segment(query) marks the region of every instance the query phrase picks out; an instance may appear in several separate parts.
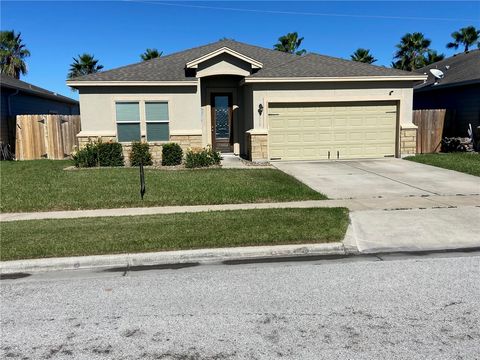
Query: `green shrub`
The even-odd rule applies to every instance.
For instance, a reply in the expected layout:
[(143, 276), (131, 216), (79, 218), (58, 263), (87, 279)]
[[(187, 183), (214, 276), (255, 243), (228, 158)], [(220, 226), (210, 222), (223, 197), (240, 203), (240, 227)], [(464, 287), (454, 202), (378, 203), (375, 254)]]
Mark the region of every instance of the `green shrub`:
[(131, 166), (140, 166), (141, 162), (145, 166), (151, 165), (153, 164), (152, 160), (152, 156), (149, 149), (149, 144), (147, 143), (136, 142), (132, 143), (132, 149), (129, 156), (130, 160)]
[(121, 144), (117, 142), (108, 142), (104, 143), (100, 141), (97, 145), (98, 153), (98, 160), (99, 166), (108, 167), (124, 166), (124, 158)]
[(191, 149), (186, 152), (185, 165), (188, 168), (193, 168), (206, 167), (220, 164), (221, 157), (220, 153), (214, 150), (209, 147), (201, 149)]
[(179, 165), (182, 163), (183, 153), (182, 149), (179, 144), (175, 143), (167, 143), (162, 146), (162, 165), (165, 166), (172, 166)]
[(93, 167), (98, 166), (98, 153), (97, 144), (88, 143), (84, 148), (78, 151), (71, 156), (74, 162), (75, 167)]
[(109, 142), (107, 143), (100, 142), (96, 143), (89, 143), (82, 149), (75, 153), (72, 157), (76, 167), (91, 167), (102, 166), (107, 167), (120, 166), (124, 166), (124, 159), (121, 144), (116, 142)]

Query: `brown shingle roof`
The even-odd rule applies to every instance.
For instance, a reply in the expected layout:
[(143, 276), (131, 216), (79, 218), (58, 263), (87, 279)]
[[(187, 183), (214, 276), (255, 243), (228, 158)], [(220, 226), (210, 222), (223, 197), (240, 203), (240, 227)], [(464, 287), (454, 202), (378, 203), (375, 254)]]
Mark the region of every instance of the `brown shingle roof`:
[[(480, 82), (480, 49), (467, 52), (458, 54), (417, 70), (416, 72), (428, 75), (427, 82), (418, 84), (415, 88), (417, 90), (426, 90), (433, 87), (438, 88), (450, 86), (455, 86), (468, 83)], [(430, 72), (430, 69), (436, 69), (441, 70), (444, 74), (444, 78), (438, 80)], [(437, 80), (438, 84), (434, 85)]]
[(304, 56), (300, 56), (251, 45), (231, 40), (222, 40), (217, 42), (179, 52), (111, 70), (88, 75), (73, 79), (75, 81), (188, 81), (193, 79), (184, 72), (186, 63), (223, 47), (227, 47), (231, 49), (263, 63), (263, 68), (251, 76), (256, 77), (339, 77), (362, 76), (392, 76), (413, 75), (408, 72), (340, 59), (311, 53)]

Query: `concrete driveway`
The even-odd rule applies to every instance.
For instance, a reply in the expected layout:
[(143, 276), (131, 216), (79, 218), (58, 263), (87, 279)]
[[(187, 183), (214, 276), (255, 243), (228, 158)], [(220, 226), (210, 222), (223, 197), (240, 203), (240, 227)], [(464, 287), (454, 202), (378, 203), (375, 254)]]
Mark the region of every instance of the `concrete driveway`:
[(275, 167), (293, 176), (315, 190), (325, 194), (332, 199), (344, 199), (351, 212), (350, 216), (351, 222), (344, 244), (357, 247), (360, 252), (445, 250), (449, 249), (480, 247), (480, 182), (480, 178), (462, 173), (399, 159), (376, 159), (370, 160), (316, 162), (284, 162), (274, 163)]
[(314, 189), (325, 194), (331, 199), (363, 199), (383, 197), (396, 197), (462, 195), (480, 195), (480, 178), (470, 175), (399, 159), (381, 159), (375, 160), (338, 161), (324, 162), (284, 162), (274, 163), (275, 167), (293, 176)]

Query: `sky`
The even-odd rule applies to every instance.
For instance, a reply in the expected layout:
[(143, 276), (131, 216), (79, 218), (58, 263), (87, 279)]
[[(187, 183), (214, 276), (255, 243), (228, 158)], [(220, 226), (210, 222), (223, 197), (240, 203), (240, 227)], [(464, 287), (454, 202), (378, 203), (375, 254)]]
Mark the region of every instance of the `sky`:
[(432, 42), (431, 47), (449, 56), (457, 52), (444, 47), (451, 39), (450, 33), (462, 27), (473, 25), (480, 29), (480, 1), (463, 2), (459, 1), (329, 1), (262, 1), (193, 1), (189, 2), (145, 0), (109, 1), (8, 1), (0, 0), (0, 30), (14, 30), (20, 33), (32, 56), (27, 58), (28, 74), (20, 79), (70, 97), (79, 98), (64, 82), (73, 57), (85, 52), (94, 54), (106, 70), (140, 61), (140, 55), (147, 48), (156, 48), (166, 54), (213, 42), (225, 37), (271, 49), (281, 35), (295, 31), (305, 38), (301, 46), (309, 51), (347, 59), (359, 47), (368, 48), (378, 60), (375, 65), (390, 66), (396, 45), (406, 32), (423, 32)]

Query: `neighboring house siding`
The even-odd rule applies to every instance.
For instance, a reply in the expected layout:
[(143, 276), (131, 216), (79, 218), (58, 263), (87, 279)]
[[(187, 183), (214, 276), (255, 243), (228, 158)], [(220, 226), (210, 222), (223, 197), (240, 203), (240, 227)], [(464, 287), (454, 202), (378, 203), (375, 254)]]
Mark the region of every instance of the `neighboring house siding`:
[(5, 144), (10, 144), (12, 152), (14, 149), (15, 144), (16, 120), (16, 115), (41, 114), (48, 114), (53, 113), (65, 115), (79, 115), (79, 105), (74, 103), (68, 103), (34, 95), (35, 94), (26, 93), (20, 90), (16, 95), (16, 90), (10, 88), (2, 87), (1, 92), (0, 132), (0, 141)]
[(12, 123), (11, 119), (9, 119), (8, 114), (8, 97), (10, 92), (2, 89), (1, 93), (0, 114), (0, 141), (5, 144), (10, 142), (9, 139), (11, 136), (12, 130), (10, 130)]
[(43, 114), (56, 113), (64, 115), (79, 115), (79, 106), (75, 104), (70, 104), (61, 102), (46, 98), (38, 97), (34, 95), (27, 94), (20, 92), (19, 94), (11, 98), (11, 108), (12, 114), (16, 115), (37, 114)]
[(434, 89), (427, 91), (415, 91), (414, 96), (414, 109), (447, 109), (444, 128), (444, 136), (467, 136), (468, 123), (471, 123), (474, 128), (480, 126), (480, 84), (452, 87), (441, 89)]

